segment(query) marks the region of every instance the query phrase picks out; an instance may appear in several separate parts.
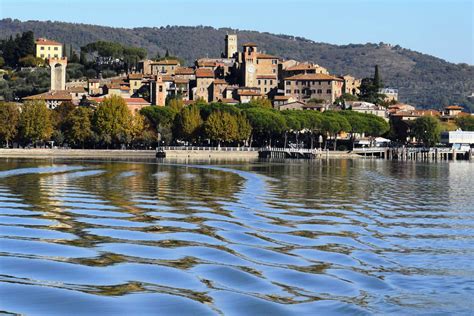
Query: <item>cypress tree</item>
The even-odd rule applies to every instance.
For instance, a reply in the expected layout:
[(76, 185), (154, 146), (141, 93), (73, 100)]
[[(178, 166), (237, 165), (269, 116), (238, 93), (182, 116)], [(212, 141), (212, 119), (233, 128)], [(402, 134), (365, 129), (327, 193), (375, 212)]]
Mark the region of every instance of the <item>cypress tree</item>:
[(383, 86), (380, 75), (379, 70), (379, 66), (377, 65), (375, 65), (375, 70), (373, 84), (375, 89), (378, 91), (378, 89), (382, 88)]

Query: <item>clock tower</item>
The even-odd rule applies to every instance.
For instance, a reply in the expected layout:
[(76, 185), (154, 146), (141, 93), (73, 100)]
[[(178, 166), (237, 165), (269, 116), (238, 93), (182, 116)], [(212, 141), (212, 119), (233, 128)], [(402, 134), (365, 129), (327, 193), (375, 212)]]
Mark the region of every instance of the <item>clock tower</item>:
[(257, 74), (257, 45), (254, 43), (247, 43), (243, 45), (243, 53), (242, 59), (243, 65), (243, 69), (244, 87), (257, 87), (256, 72)]

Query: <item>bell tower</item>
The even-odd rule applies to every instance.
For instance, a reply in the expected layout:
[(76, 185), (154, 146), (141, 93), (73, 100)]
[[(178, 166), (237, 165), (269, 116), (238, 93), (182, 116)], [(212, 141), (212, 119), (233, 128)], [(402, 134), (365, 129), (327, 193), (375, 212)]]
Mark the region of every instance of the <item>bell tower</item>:
[(244, 82), (244, 87), (256, 87), (257, 85), (256, 72), (257, 74), (257, 45), (254, 43), (247, 43), (243, 45), (243, 50), (242, 57), (244, 76), (243, 74)]
[(225, 57), (228, 58), (234, 58), (234, 57), (237, 52), (237, 35), (235, 34), (227, 34), (225, 38)]
[(52, 91), (65, 90), (66, 78), (67, 57), (63, 57), (61, 58), (51, 58), (49, 59), (49, 63), (51, 70), (51, 85), (50, 90)]

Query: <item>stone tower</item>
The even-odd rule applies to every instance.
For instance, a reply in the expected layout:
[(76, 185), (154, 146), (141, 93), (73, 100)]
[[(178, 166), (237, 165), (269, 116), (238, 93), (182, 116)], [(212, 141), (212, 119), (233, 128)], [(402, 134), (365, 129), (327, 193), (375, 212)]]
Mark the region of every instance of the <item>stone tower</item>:
[(225, 38), (225, 57), (228, 58), (234, 58), (234, 57), (238, 50), (237, 49), (237, 35), (235, 34), (227, 34)]
[(65, 90), (66, 78), (67, 57), (63, 57), (61, 58), (51, 58), (49, 59), (49, 63), (51, 70), (51, 86), (50, 90), (52, 91)]
[(242, 61), (243, 63), (242, 71), (243, 69), (243, 75), (244, 83), (243, 81), (245, 87), (256, 87), (257, 85), (256, 72), (257, 74), (257, 45), (254, 43), (247, 43), (243, 45)]

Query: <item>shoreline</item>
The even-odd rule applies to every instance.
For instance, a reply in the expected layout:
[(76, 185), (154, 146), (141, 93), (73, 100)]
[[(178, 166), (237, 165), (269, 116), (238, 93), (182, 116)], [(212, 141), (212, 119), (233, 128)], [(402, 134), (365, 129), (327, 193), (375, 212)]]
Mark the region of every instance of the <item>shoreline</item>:
[[(156, 159), (156, 150), (118, 150), (96, 149), (6, 149), (4, 148), (0, 150), (0, 158), (31, 158), (35, 159), (56, 158), (139, 158)], [(211, 159), (234, 160), (254, 160), (258, 159), (258, 151), (230, 151), (212, 150), (208, 151), (192, 150), (166, 150), (166, 159)], [(360, 158), (364, 158), (356, 154), (345, 151), (325, 151), (320, 155), (314, 159), (335, 159), (339, 158), (343, 159)]]

